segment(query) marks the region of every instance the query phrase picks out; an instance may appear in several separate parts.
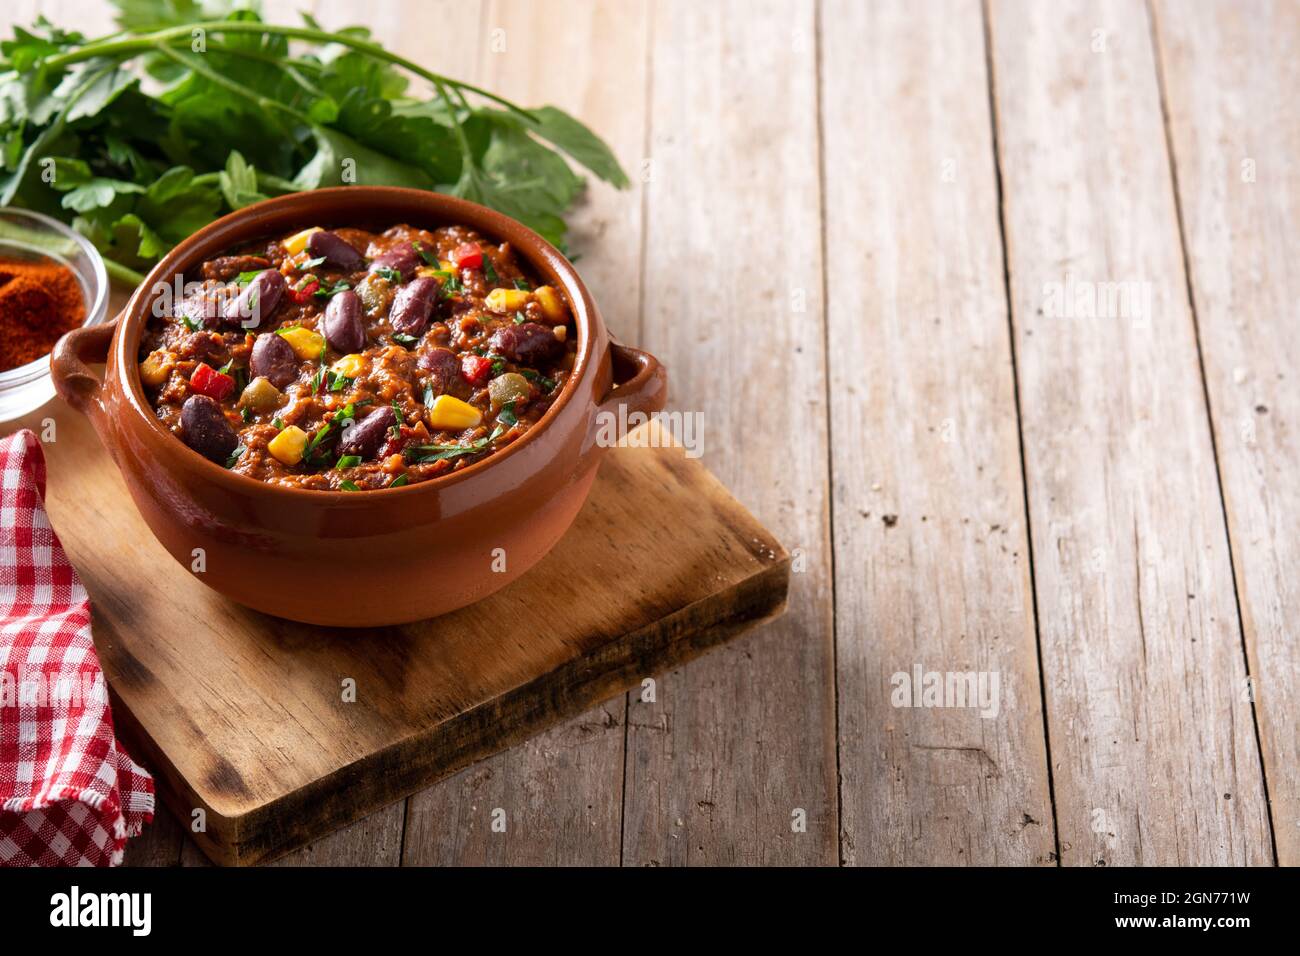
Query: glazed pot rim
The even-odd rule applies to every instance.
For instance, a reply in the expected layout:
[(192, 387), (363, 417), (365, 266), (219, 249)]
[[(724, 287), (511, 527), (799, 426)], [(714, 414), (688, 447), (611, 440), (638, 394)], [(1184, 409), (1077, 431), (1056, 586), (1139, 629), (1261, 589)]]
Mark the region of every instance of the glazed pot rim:
[[(573, 265), (554, 246), (519, 221), (475, 202), (424, 190), (377, 186), (340, 186), (290, 194), (249, 205), (209, 224), (176, 245), (149, 273), (124, 307), (114, 349), (121, 370), (120, 379), (127, 403), (156, 439), (173, 443), (181, 454), (192, 456), (203, 477), (237, 492), (285, 495), (330, 505), (363, 506), (380, 495), (431, 493), (471, 479), (490, 466), (499, 465), (538, 438), (569, 403), (591, 364), (595, 320), (598, 315), (589, 293)], [(421, 229), (431, 217), (439, 220), (435, 225), (467, 224), (497, 241), (508, 241), (534, 271), (559, 281), (572, 306), (579, 341), (574, 366), (557, 399), (523, 436), (476, 463), (447, 474), (395, 488), (388, 487), (353, 492), (295, 487), (262, 481), (225, 468), (194, 451), (159, 420), (145, 394), (139, 376), (138, 349), (159, 284), (187, 273), (213, 252), (204, 250), (215, 235), (227, 233), (246, 221), (287, 207), (304, 206), (302, 216), (296, 220), (301, 229), (318, 223), (309, 221), (314, 200), (328, 202), (347, 194), (382, 196), (394, 200), (410, 199), (414, 216), (406, 222)], [(337, 226), (366, 221), (364, 211), (317, 217)], [(247, 242), (260, 234), (255, 230), (232, 243)]]

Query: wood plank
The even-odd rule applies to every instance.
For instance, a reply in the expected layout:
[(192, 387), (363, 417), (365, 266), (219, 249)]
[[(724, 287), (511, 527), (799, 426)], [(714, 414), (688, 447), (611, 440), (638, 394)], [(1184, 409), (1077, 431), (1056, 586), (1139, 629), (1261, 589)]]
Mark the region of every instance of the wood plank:
[[(484, 55), (482, 23), (486, 5), (479, 0), (424, 0), (382, 4), (332, 3), (325, 5), (316, 0), (308, 7), (327, 30), (361, 23), (370, 28), (375, 39), (390, 49), (421, 64), (435, 63), (437, 69), (452, 77), (471, 81), (476, 77)], [(289, 865), (312, 863), (325, 866), (369, 865), (379, 859), (394, 865), (400, 860), (402, 834), (406, 827), (407, 801), (402, 802), (288, 856), (282, 861)], [(267, 8), (267, 16), (282, 22), (292, 22), (296, 17), (294, 0), (274, 0), (274, 8)], [(464, 37), (477, 37), (478, 43), (464, 43)], [(396, 843), (391, 843), (393, 826), (396, 830)]]
[[(789, 618), (691, 668), (658, 681), (654, 703), (630, 698), (623, 861), (630, 864), (717, 863), (835, 863), (837, 830), (827, 454), (814, 3), (760, 3), (656, 3), (653, 12), (651, 138), (645, 253), (643, 340), (673, 371), (672, 407), (706, 414), (704, 461), (803, 556), (792, 583)], [(793, 832), (800, 811), (806, 818), (806, 832)]]
[(1250, 703), (1240, 694), (1245, 671), (1219, 490), (1183, 268), (1149, 24), (1141, 3), (1079, 2), (1047, 5), (1021, 0), (990, 5), (994, 91), (1031, 532), (1060, 847), (1064, 864), (1257, 864), (1273, 858)]
[[(364, 818), (272, 861), (266, 865), (278, 867), (398, 866), (401, 859), (402, 839), (407, 803), (399, 800)], [(187, 867), (209, 867), (214, 865), (193, 840), (186, 839), (180, 865)]]
[[(844, 0), (822, 8), (822, 94), (826, 181), (828, 301), (834, 466), (835, 581), (843, 860), (873, 865), (1044, 864), (1054, 859), (1054, 846), (1031, 589), (981, 12), (974, 2), (860, 4)], [(974, 696), (961, 707), (896, 707), (894, 675), (903, 674), (911, 691), (914, 668), (939, 674), (971, 674), (984, 681), (986, 710)], [(862, 56), (861, 38), (871, 37), (875, 56)]]
[[(625, 701), (620, 696), (524, 744), (481, 763), (411, 798), (403, 859), (408, 864), (617, 865), (619, 857), (623, 778)], [(612, 146), (630, 176), (635, 177), (643, 154), (647, 9), (644, 3), (555, 0), (544, 5), (512, 0), (487, 4), (484, 14), (482, 56), (476, 79), (480, 84), (527, 106), (555, 104), (584, 121)], [(614, 334), (635, 343), (639, 308), (640, 194), (637, 186), (621, 192), (593, 179), (570, 224), (570, 252), (580, 257), (583, 276)], [(498, 807), (507, 814), (506, 832), (493, 831), (489, 815)]]
[[(115, 724), (130, 753), (154, 773), (160, 793), (179, 820), (189, 820), (194, 807), (205, 809), (207, 833), (192, 836), (205, 853), (224, 863), (252, 864), (302, 846), (478, 760), (574, 716), (639, 682), (642, 675), (677, 666), (783, 609), (789, 556), (699, 463), (672, 447), (625, 447), (608, 452), (587, 504), (564, 539), (528, 576), (473, 607), (431, 621), (391, 628), (342, 630), (299, 625), (252, 612), (218, 596), (165, 554), (131, 504), (118, 474), (82, 417), (55, 403), (12, 427), (37, 426), (45, 413), (55, 418), (58, 439), (45, 446), (49, 475), (47, 505), (53, 523), (92, 600), (96, 644), (113, 699)], [(697, 530), (689, 537), (664, 540), (661, 522)], [(356, 701), (343, 700), (344, 678), (355, 680)]]
[(1195, 306), (1251, 673), (1279, 864), (1300, 865), (1300, 738), (1294, 726), (1300, 703), (1300, 644), (1294, 638), (1300, 607), (1296, 573), (1300, 565), (1300, 447), (1294, 432), (1300, 417), (1300, 378), (1294, 364), (1300, 353), (1300, 328), (1296, 321), (1300, 282), (1294, 266), (1300, 259), (1300, 124), (1294, 102), (1300, 83), (1300, 7), (1285, 2), (1244, 6), (1225, 2), (1188, 6), (1159, 2), (1154, 9), (1193, 300)]

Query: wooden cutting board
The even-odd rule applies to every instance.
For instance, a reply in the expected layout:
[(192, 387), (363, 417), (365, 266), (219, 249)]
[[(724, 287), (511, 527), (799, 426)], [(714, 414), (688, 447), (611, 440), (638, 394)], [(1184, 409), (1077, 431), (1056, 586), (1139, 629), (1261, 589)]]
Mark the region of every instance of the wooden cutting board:
[(154, 773), (162, 799), (185, 826), (202, 810), (207, 829), (192, 836), (217, 863), (248, 865), (286, 853), (667, 670), (785, 610), (790, 559), (778, 542), (699, 464), (674, 447), (613, 449), (607, 453), (591, 496), (574, 525), (553, 552), (523, 578), (485, 601), (442, 618), (399, 627), (347, 631), (295, 624), (243, 608), (212, 592), (165, 552), (139, 517), (115, 468), (85, 420), (57, 400), (2, 432), (54, 422), (53, 441), (46, 444), (50, 518), (92, 599), (95, 641), (110, 687), (118, 732), (134, 757)]

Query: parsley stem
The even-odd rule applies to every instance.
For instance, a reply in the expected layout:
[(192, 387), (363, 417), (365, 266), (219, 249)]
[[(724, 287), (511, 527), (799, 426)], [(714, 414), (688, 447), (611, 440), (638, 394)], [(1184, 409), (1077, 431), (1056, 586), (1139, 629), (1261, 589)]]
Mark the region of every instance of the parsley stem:
[(101, 253), (106, 272), (111, 279), (136, 287), (143, 283), (145, 277), (140, 273), (106, 256)]
[(277, 109), (293, 117), (306, 125), (314, 125), (306, 115), (299, 110), (266, 97), (247, 87), (198, 62), (193, 54), (188, 56), (160, 42), (154, 48), (163, 55), (209, 81), (249, 100), (265, 110)]
[(470, 92), (497, 103), (533, 122), (537, 120), (533, 114), (508, 100), (480, 87), (432, 72), (405, 58), (390, 52), (379, 44), (343, 33), (332, 33), (314, 28), (270, 24), (250, 21), (198, 21), (157, 31), (90, 43), (68, 52), (50, 57), (43, 61), (48, 69), (59, 69), (71, 64), (101, 56), (132, 55), (150, 50), (179, 39), (191, 40), (196, 29), (216, 34), (239, 33), (243, 34), (276, 35), (319, 43), (343, 45), (401, 67), (435, 85), (442, 85)]

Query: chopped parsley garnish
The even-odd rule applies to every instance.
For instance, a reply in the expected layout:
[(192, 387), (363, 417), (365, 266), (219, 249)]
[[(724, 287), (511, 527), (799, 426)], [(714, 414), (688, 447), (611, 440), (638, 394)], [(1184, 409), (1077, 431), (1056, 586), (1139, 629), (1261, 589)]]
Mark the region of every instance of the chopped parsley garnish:
[(229, 468), (233, 468), (240, 458), (246, 452), (246, 447), (240, 443), (232, 452), (225, 463), (225, 467)]
[(393, 488), (400, 487), (408, 484), (409, 479), (406, 473), (400, 475), (392, 481), (388, 487)]
[(326, 380), (326, 386), (329, 392), (335, 393), (343, 391), (353, 383), (353, 379), (339, 373), (328, 370)]
[(498, 420), (511, 428), (519, 422), (515, 411), (515, 400), (504, 404), (498, 415)]
[(199, 323), (195, 322), (193, 318), (186, 314), (181, 314), (180, 317), (181, 321), (190, 332), (200, 331), (202, 327)]
[(281, 418), (277, 416), (272, 421), (272, 425), (278, 430), (284, 430), (285, 424)]
[(513, 316), (513, 320), (514, 324), (522, 324), (526, 321), (524, 316), (520, 313), (516, 312)]
[(363, 459), (357, 455), (344, 455), (338, 461), (335, 467), (339, 470), (345, 470), (349, 468), (354, 467), (360, 464)]
[(297, 265), (297, 271), (306, 271), (321, 265), (326, 261), (326, 257), (323, 256), (307, 260)]
[(331, 433), (332, 427), (331, 423), (326, 423), (315, 433), (307, 446), (303, 455), (304, 459), (311, 459), (315, 455), (317, 450), (326, 437)]
[(340, 279), (333, 287), (327, 289), (323, 286), (312, 294), (315, 298), (328, 299), (341, 292), (349, 290), (351, 287), (349, 283)]
[(423, 395), (423, 404), (426, 406), (432, 406), (437, 396), (434, 393), (432, 385), (426, 385)]
[(395, 284), (400, 284), (402, 280), (402, 275), (400, 271), (392, 268), (385, 267), (381, 267), (373, 270), (373, 273)]
[(495, 284), (499, 281), (499, 277), (489, 257), (485, 254), (483, 257), (483, 269), (486, 280), (490, 283)]
[(246, 285), (255, 277), (262, 272), (268, 270), (261, 269), (242, 272), (236, 277), (236, 283), (241, 286)]
[(409, 334), (401, 333), (395, 333), (392, 337), (394, 341), (408, 347), (418, 342), (418, 338)]
[(418, 254), (419, 254), (426, 264), (433, 266), (439, 266), (438, 258), (433, 254), (426, 251), (422, 243), (418, 241), (412, 241), (412, 245)]
[(352, 480), (343, 480), (339, 486), (340, 490), (347, 491), (360, 491), (360, 489)]
[(246, 424), (252, 421), (252, 411), (250, 407), (246, 406), (240, 409), (241, 418)]
[(536, 370), (524, 368), (519, 370), (521, 374), (530, 381), (538, 385), (543, 391), (548, 393), (554, 389), (556, 384), (554, 380), (541, 376)]
[(518, 290), (531, 291), (531, 286), (524, 278), (515, 278), (513, 281), (514, 287)]
[(405, 452), (413, 463), (430, 463), (443, 460), (449, 460), (466, 455), (476, 454), (483, 451), (506, 430), (499, 424), (490, 435), (476, 440), (468, 444), (432, 444), (409, 446)]
[(443, 270), (434, 274), (441, 282), (440, 295), (445, 298), (459, 293), (463, 291), (463, 285), (455, 273)]

